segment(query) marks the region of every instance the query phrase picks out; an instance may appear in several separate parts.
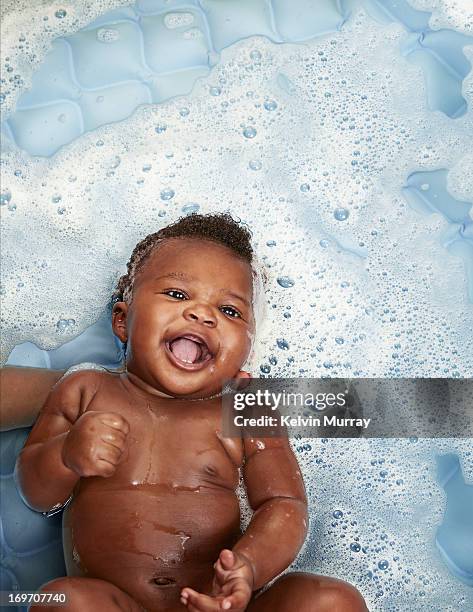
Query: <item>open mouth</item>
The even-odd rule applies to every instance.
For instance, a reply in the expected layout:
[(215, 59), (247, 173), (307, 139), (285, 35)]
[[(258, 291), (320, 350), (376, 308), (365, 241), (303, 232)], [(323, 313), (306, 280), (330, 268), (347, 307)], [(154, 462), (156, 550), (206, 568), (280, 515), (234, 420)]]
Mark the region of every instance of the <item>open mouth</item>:
[(214, 357), (205, 341), (201, 338), (194, 335), (187, 334), (170, 339), (165, 343), (168, 354), (173, 362), (180, 367), (189, 370), (195, 370), (203, 368)]

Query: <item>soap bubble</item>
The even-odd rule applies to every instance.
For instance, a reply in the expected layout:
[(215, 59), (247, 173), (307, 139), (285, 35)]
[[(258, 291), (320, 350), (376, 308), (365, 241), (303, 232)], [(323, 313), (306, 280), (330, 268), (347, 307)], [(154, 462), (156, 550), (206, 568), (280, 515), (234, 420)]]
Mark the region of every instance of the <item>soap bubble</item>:
[(249, 168), (255, 171), (257, 171), (261, 169), (262, 167), (262, 162), (258, 160), (250, 160), (249, 164)]
[(112, 169), (117, 169), (121, 162), (121, 160), (120, 156), (117, 155), (112, 158), (112, 159), (109, 166)]
[(243, 131), (243, 136), (244, 134), (245, 138), (251, 139), (255, 137), (257, 133), (256, 129), (252, 127), (246, 127)]
[(188, 203), (181, 208), (182, 212), (187, 215), (193, 213), (198, 212), (200, 207), (201, 206), (197, 203)]
[(295, 282), (291, 277), (287, 276), (282, 276), (277, 278), (277, 282), (281, 287), (286, 288), (290, 288), (294, 286)]
[(9, 189), (5, 189), (1, 191), (0, 196), (0, 205), (7, 205), (11, 201), (12, 195), (10, 190)]
[(168, 189), (163, 189), (160, 193), (160, 198), (165, 201), (167, 200), (171, 200), (174, 196), (175, 195), (175, 191), (173, 189), (167, 188)]
[(269, 111), (273, 111), (277, 108), (277, 104), (276, 101), (272, 100), (269, 100), (264, 102), (264, 108)]
[(336, 208), (333, 214), (335, 219), (339, 221), (343, 221), (347, 219), (349, 215), (349, 211), (345, 208)]
[(68, 332), (75, 326), (76, 322), (74, 319), (67, 319), (61, 318), (63, 319), (58, 320), (56, 324), (56, 329), (58, 333), (63, 333)]
[(289, 350), (289, 343), (283, 338), (278, 338), (276, 342), (279, 349), (280, 348), (282, 350)]

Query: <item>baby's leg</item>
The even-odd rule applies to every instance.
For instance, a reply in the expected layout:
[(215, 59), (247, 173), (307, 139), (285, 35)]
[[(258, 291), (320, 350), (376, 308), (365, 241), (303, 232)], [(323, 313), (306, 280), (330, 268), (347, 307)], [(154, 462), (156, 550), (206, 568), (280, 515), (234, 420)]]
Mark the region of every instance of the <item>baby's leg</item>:
[(311, 574), (295, 572), (287, 574), (276, 580), (272, 586), (252, 601), (247, 608), (247, 612), (292, 612), (296, 610), (300, 612), (368, 612), (368, 609), (360, 593), (351, 585), (343, 581), (333, 578)]
[(66, 605), (34, 606), (30, 607), (30, 612), (110, 612), (144, 612), (143, 608), (139, 605), (126, 593), (111, 583), (99, 579), (76, 577), (54, 579), (42, 587), (40, 592), (66, 593)]

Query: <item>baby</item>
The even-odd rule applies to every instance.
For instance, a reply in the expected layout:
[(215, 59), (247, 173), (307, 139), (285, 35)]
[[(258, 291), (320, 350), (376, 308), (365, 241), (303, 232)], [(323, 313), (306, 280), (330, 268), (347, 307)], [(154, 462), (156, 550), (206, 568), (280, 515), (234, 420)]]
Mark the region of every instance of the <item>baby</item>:
[[(66, 593), (67, 605), (56, 609), (85, 612), (144, 611), (155, 612), (236, 610), (283, 612), (363, 611), (367, 609), (359, 592), (343, 581), (307, 574), (286, 574), (265, 591), (260, 589), (290, 565), (304, 541), (307, 528), (307, 503), (300, 471), (287, 439), (224, 438), (221, 434), (221, 393), (223, 380), (251, 376), (240, 369), (247, 359), (255, 332), (253, 255), (249, 232), (226, 214), (205, 216), (193, 214), (143, 239), (133, 251), (126, 274), (119, 280), (112, 316), (113, 331), (126, 347), (126, 372), (78, 371), (61, 380), (52, 390), (17, 461), (16, 476), (24, 500), (32, 508), (43, 513), (67, 504), (63, 517), (64, 549), (68, 576), (44, 585), (42, 591)], [(239, 467), (243, 473), (253, 517), (245, 533), (241, 533), (238, 497)], [(31, 610), (45, 610), (45, 606), (33, 606)]]

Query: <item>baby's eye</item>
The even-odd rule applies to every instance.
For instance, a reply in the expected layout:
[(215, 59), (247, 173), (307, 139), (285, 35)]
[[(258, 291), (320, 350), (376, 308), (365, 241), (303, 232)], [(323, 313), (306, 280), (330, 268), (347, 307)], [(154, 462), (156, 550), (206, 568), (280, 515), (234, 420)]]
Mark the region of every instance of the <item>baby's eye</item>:
[(230, 306), (222, 306), (220, 309), (223, 313), (233, 318), (242, 318), (242, 317), (241, 313), (234, 308)]
[(187, 297), (185, 293), (179, 290), (174, 289), (170, 289), (163, 292), (164, 294), (168, 295), (173, 298), (180, 300), (184, 300), (188, 298)]

